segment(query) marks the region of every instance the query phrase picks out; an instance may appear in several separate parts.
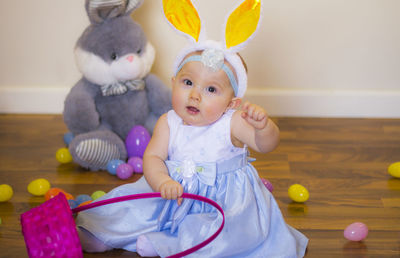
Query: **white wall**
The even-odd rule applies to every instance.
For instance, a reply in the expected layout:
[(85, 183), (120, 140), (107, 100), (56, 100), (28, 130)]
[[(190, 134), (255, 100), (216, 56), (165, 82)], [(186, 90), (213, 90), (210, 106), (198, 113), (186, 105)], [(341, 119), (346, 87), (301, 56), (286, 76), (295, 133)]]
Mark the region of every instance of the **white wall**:
[[(247, 98), (265, 106), (272, 116), (400, 117), (400, 29), (399, 0), (265, 0), (263, 15), (263, 23), (256, 37), (242, 53), (249, 68), (249, 87)], [(1, 0), (0, 5), (0, 78), (0, 112), (25, 113), (61, 113), (65, 95), (80, 77), (74, 63), (72, 52), (75, 42), (88, 23), (82, 0), (52, 0), (30, 1)], [(162, 16), (161, 0), (145, 0), (144, 5), (133, 14), (133, 18), (139, 22), (158, 51), (153, 71), (168, 85), (174, 56), (185, 43), (185, 39), (177, 34), (167, 25)], [(210, 39), (219, 39), (226, 16), (237, 4), (237, 0), (193, 0), (205, 24)]]
[(26, 0), (0, 0), (0, 7), (0, 113), (62, 113), (64, 98), (71, 87), (81, 76), (75, 65), (72, 53), (75, 42), (88, 22), (83, 5), (83, 0), (68, 1), (64, 0), (42, 0), (38, 1)]

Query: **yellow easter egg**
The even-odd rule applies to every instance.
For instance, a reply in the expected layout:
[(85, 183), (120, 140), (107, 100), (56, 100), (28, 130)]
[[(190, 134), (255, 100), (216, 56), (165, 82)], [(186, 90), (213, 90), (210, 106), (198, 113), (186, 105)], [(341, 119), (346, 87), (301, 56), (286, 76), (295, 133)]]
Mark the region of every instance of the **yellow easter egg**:
[(400, 162), (398, 162), (391, 164), (388, 168), (388, 170), (389, 174), (393, 176), (394, 177), (400, 178)]
[(5, 202), (11, 199), (13, 195), (13, 191), (12, 187), (6, 184), (2, 184), (1, 186), (0, 184), (0, 202)]
[(48, 190), (49, 190), (51, 186), (48, 180), (41, 178), (34, 180), (31, 182), (29, 184), (27, 188), (29, 193), (36, 196), (41, 196), (45, 195)]
[(98, 190), (99, 191), (94, 191), (96, 192), (92, 193), (91, 197), (94, 201), (95, 200), (101, 197), (106, 194), (104, 191)]
[(60, 148), (56, 153), (56, 158), (60, 163), (64, 164), (72, 162), (73, 159), (68, 149), (68, 148), (63, 147), (65, 148)]
[(307, 189), (303, 186), (299, 184), (294, 184), (289, 187), (288, 192), (289, 196), (293, 201), (298, 202), (304, 202), (308, 200), (309, 198), (309, 193)]

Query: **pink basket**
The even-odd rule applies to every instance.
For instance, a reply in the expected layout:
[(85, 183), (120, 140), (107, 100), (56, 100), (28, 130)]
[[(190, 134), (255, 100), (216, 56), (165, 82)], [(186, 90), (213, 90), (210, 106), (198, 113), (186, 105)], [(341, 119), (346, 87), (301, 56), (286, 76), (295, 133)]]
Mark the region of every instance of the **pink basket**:
[[(71, 210), (64, 194), (60, 193), (59, 195), (26, 212), (21, 215), (21, 225), (29, 257), (83, 257), (81, 245), (72, 214), (92, 208), (108, 204), (129, 200), (151, 198), (161, 197), (159, 193), (148, 193), (131, 195), (118, 197), (95, 202)], [(216, 208), (222, 215), (222, 222), (220, 228), (210, 237), (201, 243), (191, 248), (169, 257), (172, 258), (182, 257), (192, 253), (207, 245), (217, 237), (223, 229), (225, 221), (224, 213), (221, 207), (215, 202), (202, 196), (185, 193), (181, 197), (193, 199), (208, 203)]]
[(60, 193), (59, 195), (28, 211), (21, 215), (22, 232), (24, 236), (29, 257), (82, 257), (82, 251), (78, 234), (76, 230), (75, 224), (70, 207), (64, 194)]

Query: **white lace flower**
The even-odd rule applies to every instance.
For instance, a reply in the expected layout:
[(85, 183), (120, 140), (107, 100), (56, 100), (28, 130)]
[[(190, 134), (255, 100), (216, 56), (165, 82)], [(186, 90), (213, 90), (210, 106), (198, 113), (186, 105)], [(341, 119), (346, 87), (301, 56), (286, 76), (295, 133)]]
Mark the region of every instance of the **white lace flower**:
[(181, 167), (182, 171), (182, 177), (186, 179), (188, 179), (192, 177), (196, 172), (196, 164), (192, 161), (194, 160), (186, 159), (183, 162)]
[(201, 61), (205, 66), (209, 68), (214, 72), (215, 72), (221, 69), (224, 63), (224, 54), (222, 50), (210, 48), (205, 50), (204, 50), (201, 56)]

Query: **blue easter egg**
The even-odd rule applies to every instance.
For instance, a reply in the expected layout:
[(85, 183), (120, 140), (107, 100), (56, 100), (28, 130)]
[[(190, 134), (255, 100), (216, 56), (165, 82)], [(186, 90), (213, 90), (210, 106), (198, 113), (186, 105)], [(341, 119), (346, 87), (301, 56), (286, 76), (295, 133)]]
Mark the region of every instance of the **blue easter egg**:
[(63, 137), (64, 141), (64, 142), (68, 147), (70, 143), (74, 137), (73, 133), (72, 132), (68, 132), (66, 133), (65, 133)]
[(78, 202), (76, 200), (70, 199), (72, 200), (68, 200), (69, 205), (71, 209), (73, 209), (77, 207), (78, 206)]
[(116, 160), (112, 160), (108, 162), (107, 166), (107, 170), (110, 174), (115, 175), (116, 175), (117, 170), (118, 166), (125, 163), (125, 162), (121, 160), (115, 159)]
[(90, 196), (86, 194), (80, 194), (82, 195), (78, 195), (75, 199), (78, 204), (79, 205), (84, 202), (91, 200), (92, 200), (91, 196)]

